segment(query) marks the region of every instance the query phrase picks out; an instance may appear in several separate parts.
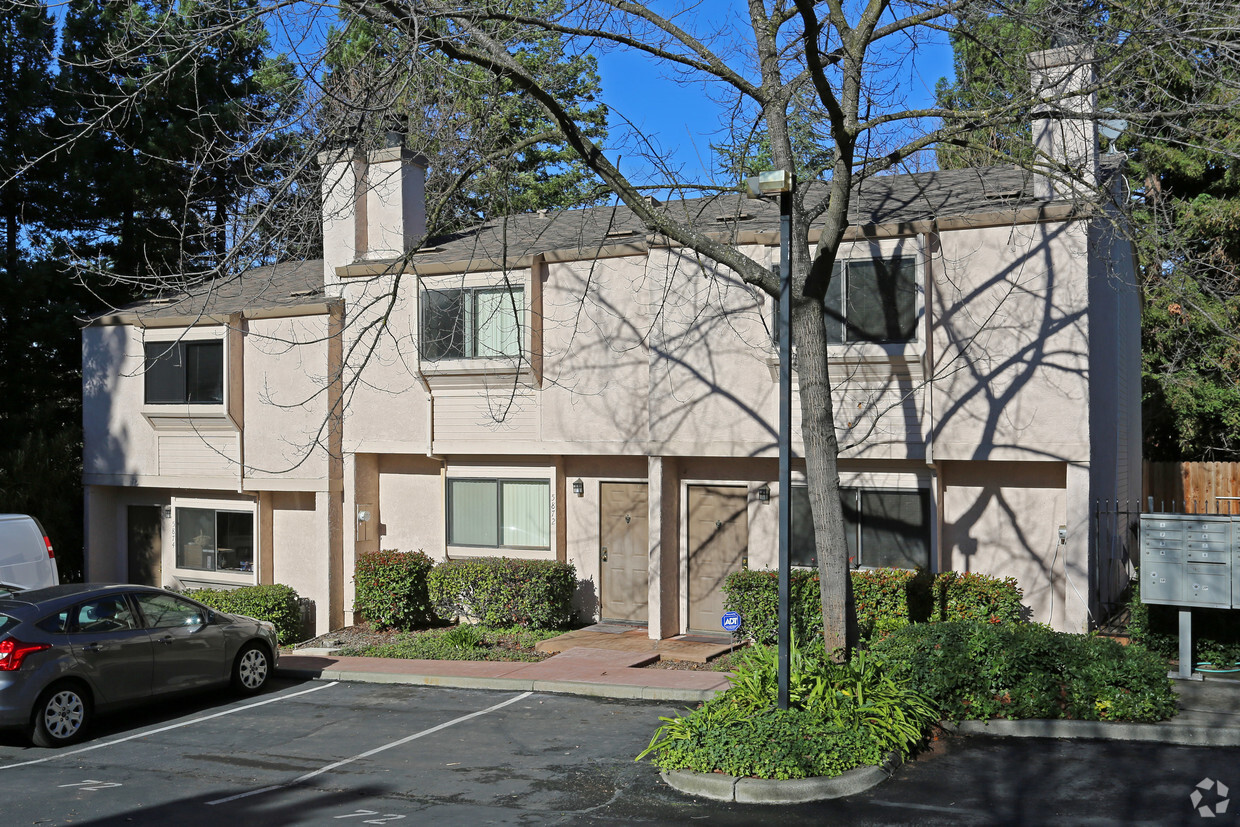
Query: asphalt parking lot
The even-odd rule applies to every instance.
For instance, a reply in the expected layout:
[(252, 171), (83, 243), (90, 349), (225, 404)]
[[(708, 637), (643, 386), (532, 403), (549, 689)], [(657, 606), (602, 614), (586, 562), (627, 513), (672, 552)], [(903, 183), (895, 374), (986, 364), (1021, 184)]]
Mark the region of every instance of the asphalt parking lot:
[[(953, 739), (897, 771), (896, 776), (868, 793), (845, 800), (787, 807), (726, 804), (685, 797), (664, 785), (651, 765), (631, 760), (646, 744), (660, 715), (673, 713), (673, 705), (525, 692), (500, 692), (397, 685), (275, 680), (267, 693), (247, 699), (208, 694), (100, 719), (91, 740), (71, 749), (28, 749), (15, 737), (0, 738), (0, 798), (3, 824), (194, 825), (531, 824), (943, 824), (1196, 824), (1202, 819), (1189, 800), (1200, 780), (1213, 778), (1240, 789), (1240, 749), (978, 737)], [(1204, 803), (1217, 809), (1223, 798), (1215, 786)], [(1226, 808), (1213, 823), (1237, 817)]]

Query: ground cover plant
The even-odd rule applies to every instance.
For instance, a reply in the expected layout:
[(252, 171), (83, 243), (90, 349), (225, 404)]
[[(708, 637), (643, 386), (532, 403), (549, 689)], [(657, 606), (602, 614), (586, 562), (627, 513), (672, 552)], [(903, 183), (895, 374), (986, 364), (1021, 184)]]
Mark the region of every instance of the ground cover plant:
[(928, 696), (946, 718), (954, 720), (1001, 718), (1058, 718), (1111, 721), (1159, 721), (1175, 715), (1176, 701), (1164, 659), (1140, 645), (1124, 646), (1108, 638), (1058, 633), (1045, 626), (1030, 623), (998, 624), (978, 620), (908, 625), (869, 645), (871, 652), (885, 659), (894, 677), (911, 683)]
[(359, 656), (416, 659), (476, 661), (517, 661), (534, 662), (548, 656), (533, 649), (538, 641), (556, 636), (556, 632), (518, 627), (504, 627), (496, 628), (465, 624), (454, 626), (397, 633), (384, 643), (347, 646), (337, 653), (343, 656)]
[(733, 776), (784, 779), (838, 775), (857, 766), (882, 763), (891, 752), (907, 756), (938, 716), (932, 702), (901, 680), (894, 679), (882, 659), (859, 651), (846, 663), (836, 664), (818, 654), (817, 647), (793, 647), (790, 656), (790, 709), (780, 710), (776, 704), (777, 657), (775, 649), (760, 644), (732, 658), (736, 668), (729, 688), (682, 717), (664, 717), (647, 748), (637, 758), (649, 758), (664, 771), (683, 769), (705, 773), (722, 772)]

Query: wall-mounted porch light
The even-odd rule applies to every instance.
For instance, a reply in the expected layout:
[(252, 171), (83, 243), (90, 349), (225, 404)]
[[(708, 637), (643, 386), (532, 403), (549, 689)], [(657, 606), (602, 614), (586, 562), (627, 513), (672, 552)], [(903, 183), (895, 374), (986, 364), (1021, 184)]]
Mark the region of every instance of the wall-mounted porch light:
[(757, 498), (760, 503), (768, 504), (770, 501), (770, 487), (764, 486), (757, 490)]
[(582, 497), (584, 494), (584, 482), (579, 478), (572, 482), (572, 489), (575, 496)]

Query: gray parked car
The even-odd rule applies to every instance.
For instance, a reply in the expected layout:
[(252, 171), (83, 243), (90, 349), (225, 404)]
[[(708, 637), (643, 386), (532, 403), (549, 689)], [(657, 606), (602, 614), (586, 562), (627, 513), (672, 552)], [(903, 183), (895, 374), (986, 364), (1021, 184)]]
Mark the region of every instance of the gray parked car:
[(0, 592), (0, 727), (23, 728), (36, 746), (52, 747), (70, 744), (81, 738), (95, 713), (141, 702), (149, 698), (230, 684), (242, 693), (259, 692), (276, 666), (278, 651), (275, 627), (267, 622), (220, 612), (166, 590), (126, 584), (73, 584), (28, 591)]

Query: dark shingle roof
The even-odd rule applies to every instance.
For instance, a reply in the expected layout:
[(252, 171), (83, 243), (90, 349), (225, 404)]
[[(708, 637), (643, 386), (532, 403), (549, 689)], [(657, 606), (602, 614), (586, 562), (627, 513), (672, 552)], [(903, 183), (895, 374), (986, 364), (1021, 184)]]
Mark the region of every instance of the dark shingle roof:
[(183, 318), (196, 318), (200, 316), (222, 316), (247, 310), (289, 308), (322, 302), (324, 298), (322, 258), (278, 264), (251, 269), (235, 277), (224, 278), (199, 286), (184, 290), (168, 291), (157, 297), (141, 300), (99, 317), (103, 319), (119, 316), (136, 316), (140, 319)]
[[(603, 248), (627, 243), (645, 244), (648, 228), (627, 206), (618, 205), (514, 215), (487, 221), (463, 231), (430, 240), (413, 258), (413, 267), (518, 259), (540, 253), (571, 251), (587, 256)], [(1032, 174), (1013, 165), (874, 177), (861, 183), (850, 205), (850, 222), (855, 225), (887, 224), (1020, 208), (1040, 203), (1033, 195)], [(182, 318), (313, 304), (323, 299), (322, 259), (261, 267), (202, 287), (136, 303), (107, 316), (136, 315), (141, 318)], [(778, 207), (773, 200), (750, 200), (738, 193), (725, 193), (708, 197), (669, 201), (658, 206), (679, 220), (687, 219), (706, 232), (735, 233), (778, 230)], [(806, 198), (825, 193), (825, 184), (815, 183)]]

